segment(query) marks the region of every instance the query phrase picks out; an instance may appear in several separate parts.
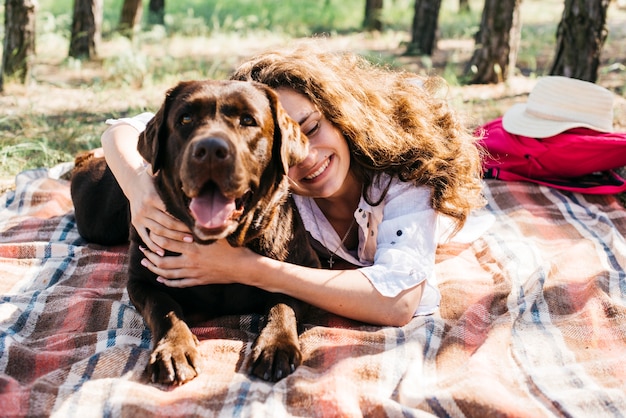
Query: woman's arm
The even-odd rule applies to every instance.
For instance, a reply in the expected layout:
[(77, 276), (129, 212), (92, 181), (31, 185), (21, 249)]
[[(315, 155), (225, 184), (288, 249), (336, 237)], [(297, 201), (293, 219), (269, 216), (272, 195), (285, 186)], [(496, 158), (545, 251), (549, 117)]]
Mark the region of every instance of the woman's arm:
[[(409, 322), (418, 307), (423, 292), (424, 282), (404, 291), (393, 297), (382, 296), (372, 285), (368, 279), (358, 270), (344, 270), (338, 271), (309, 268), (279, 261), (259, 255), (246, 248), (233, 248), (223, 239), (211, 245), (188, 244), (180, 242), (168, 244), (168, 249), (183, 254), (178, 257), (161, 257), (145, 249), (146, 258), (142, 264), (161, 277), (159, 281), (171, 287), (184, 287), (203, 284), (218, 283), (240, 283), (258, 287), (271, 292), (280, 292), (306, 302), (333, 313), (353, 319), (373, 324), (395, 326), (402, 326)], [(153, 237), (158, 243), (165, 244), (160, 237)]]
[[(262, 256), (254, 270), (249, 270), (251, 285), (261, 287), (270, 291), (284, 293), (333, 313), (372, 324), (392, 326), (402, 326), (407, 324), (412, 318), (420, 302), (425, 282), (404, 291), (393, 297), (386, 297), (382, 295), (374, 288), (369, 279), (358, 270), (328, 270), (308, 268), (287, 263), (283, 263)], [(264, 272), (255, 276), (255, 272)]]
[(103, 134), (101, 139), (106, 161), (124, 193), (130, 202), (131, 216), (131, 221), (144, 243), (153, 251), (158, 254), (163, 254), (164, 250), (152, 240), (149, 232), (176, 240), (190, 242), (192, 238), (186, 226), (181, 222), (169, 215), (166, 211), (165, 207), (154, 186), (150, 167), (138, 152), (137, 147), (139, 132), (136, 128), (126, 123), (118, 123), (108, 128)]
[(380, 207), (370, 220), (383, 219), (378, 225), (375, 256), (372, 265), (355, 270), (329, 270), (313, 269), (281, 262), (260, 256), (246, 249), (230, 247), (224, 240), (209, 246), (171, 242), (159, 237), (152, 237), (160, 247), (183, 254), (179, 257), (161, 257), (146, 251), (146, 267), (161, 277), (160, 281), (168, 286), (181, 287), (218, 283), (241, 283), (255, 286), (269, 291), (284, 293), (336, 314), (374, 324), (389, 325), (404, 325), (412, 318), (425, 295), (429, 307), (435, 307), (438, 303), (432, 284), (427, 283), (434, 271), (436, 215), (429, 204), (430, 193), (428, 189), (416, 188), (409, 184), (399, 183), (390, 188), (385, 205)]

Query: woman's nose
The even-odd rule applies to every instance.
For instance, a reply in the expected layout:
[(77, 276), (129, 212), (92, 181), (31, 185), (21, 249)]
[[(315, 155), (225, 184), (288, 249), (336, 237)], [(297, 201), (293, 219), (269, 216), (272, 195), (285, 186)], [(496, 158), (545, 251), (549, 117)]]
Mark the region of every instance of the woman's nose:
[(309, 150), (307, 156), (298, 164), (297, 165), (298, 168), (305, 168), (313, 166), (316, 162), (317, 154), (317, 149), (309, 143)]

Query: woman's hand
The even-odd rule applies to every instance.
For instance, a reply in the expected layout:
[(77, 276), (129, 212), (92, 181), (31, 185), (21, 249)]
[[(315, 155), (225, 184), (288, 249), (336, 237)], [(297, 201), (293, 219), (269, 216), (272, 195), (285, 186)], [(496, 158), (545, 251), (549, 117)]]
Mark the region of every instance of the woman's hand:
[(161, 256), (145, 248), (141, 248), (146, 258), (142, 261), (142, 265), (159, 276), (157, 280), (170, 287), (184, 287), (213, 284), (229, 284), (242, 281), (242, 277), (238, 277), (239, 270), (232, 267), (253, 262), (254, 257), (261, 257), (246, 248), (233, 248), (225, 239), (219, 240), (212, 244), (206, 245), (195, 243), (189, 243), (157, 236), (151, 233), (152, 240), (160, 247), (181, 254), (177, 256)]
[(154, 185), (153, 176), (149, 174), (148, 169), (144, 169), (139, 172), (128, 193), (129, 197), (131, 216), (131, 221), (142, 240), (151, 251), (159, 255), (164, 255), (164, 249), (152, 239), (155, 237), (161, 237), (167, 239), (184, 242), (192, 242), (193, 238), (187, 226), (183, 223), (169, 214), (166, 210), (164, 203), (158, 194)]
[(184, 224), (167, 213), (165, 206), (155, 188), (153, 177), (150, 173), (150, 167), (139, 153), (137, 147), (139, 135), (139, 129), (128, 123), (119, 123), (111, 126), (103, 133), (102, 138), (103, 151), (108, 165), (130, 203), (131, 222), (137, 231), (139, 236), (150, 250), (157, 254), (164, 254), (164, 250), (153, 241), (149, 233), (175, 240), (191, 242), (192, 238), (189, 230)]
[(404, 291), (394, 297), (386, 297), (381, 295), (360, 270), (345, 270), (341, 271), (310, 268), (279, 261), (262, 256), (244, 247), (232, 247), (224, 238), (209, 245), (176, 241), (153, 235), (152, 239), (158, 246), (181, 254), (177, 256), (160, 256), (145, 248), (141, 248), (146, 258), (141, 261), (143, 265), (158, 276), (157, 280), (168, 287), (177, 288), (202, 285), (238, 283), (258, 287), (267, 291), (286, 294), (331, 312), (368, 323), (385, 325), (402, 326), (409, 322), (421, 300), (425, 282)]

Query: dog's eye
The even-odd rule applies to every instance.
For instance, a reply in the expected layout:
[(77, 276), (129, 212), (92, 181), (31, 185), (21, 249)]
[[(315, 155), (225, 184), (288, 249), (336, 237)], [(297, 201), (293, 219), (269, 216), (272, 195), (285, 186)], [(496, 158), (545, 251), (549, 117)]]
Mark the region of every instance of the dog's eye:
[(257, 126), (256, 121), (252, 116), (248, 115), (242, 115), (240, 119), (240, 124), (243, 126)]
[(180, 118), (179, 123), (182, 125), (186, 125), (191, 123), (192, 122), (192, 118), (191, 115), (187, 114), (183, 114)]

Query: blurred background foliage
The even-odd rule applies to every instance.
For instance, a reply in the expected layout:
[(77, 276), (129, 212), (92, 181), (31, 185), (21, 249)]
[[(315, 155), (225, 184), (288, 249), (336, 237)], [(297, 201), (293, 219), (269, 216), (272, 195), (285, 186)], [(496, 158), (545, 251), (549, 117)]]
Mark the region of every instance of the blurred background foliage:
[[(473, 38), (479, 28), (484, 0), (470, 0), (470, 12), (460, 12), (458, 0), (442, 0), (438, 23), (438, 45), (433, 56), (403, 56), (404, 46), (409, 39), (414, 11), (414, 0), (385, 0), (382, 15), (384, 31), (372, 33), (362, 32), (365, 0), (166, 0), (164, 25), (148, 25), (148, 0), (144, 0), (141, 29), (130, 39), (117, 32), (123, 0), (103, 0), (102, 47), (98, 59), (85, 61), (68, 57), (74, 0), (40, 0), (37, 12), (37, 52), (29, 82), (25, 86), (5, 79), (6, 92), (0, 96), (0, 178), (11, 178), (22, 169), (52, 165), (61, 161), (70, 161), (78, 151), (99, 146), (105, 118), (130, 115), (157, 108), (166, 89), (181, 79), (226, 78), (237, 64), (256, 51), (300, 37), (322, 36), (337, 47), (356, 50), (373, 61), (419, 73), (441, 75), (457, 91), (450, 98), (458, 108), (471, 114), (475, 124), (497, 117), (515, 100), (521, 100), (528, 89), (524, 82), (545, 74), (554, 54), (556, 29), (563, 12), (563, 0), (525, 0), (521, 3), (522, 33), (516, 68), (518, 78), (502, 86), (465, 86), (462, 71), (474, 48)], [(609, 36), (603, 52), (602, 83), (623, 95), (626, 51), (626, 11), (614, 8), (609, 11)], [(4, 4), (0, 8), (0, 22), (4, 22)], [(4, 38), (4, 26), (0, 25), (0, 38)]]

